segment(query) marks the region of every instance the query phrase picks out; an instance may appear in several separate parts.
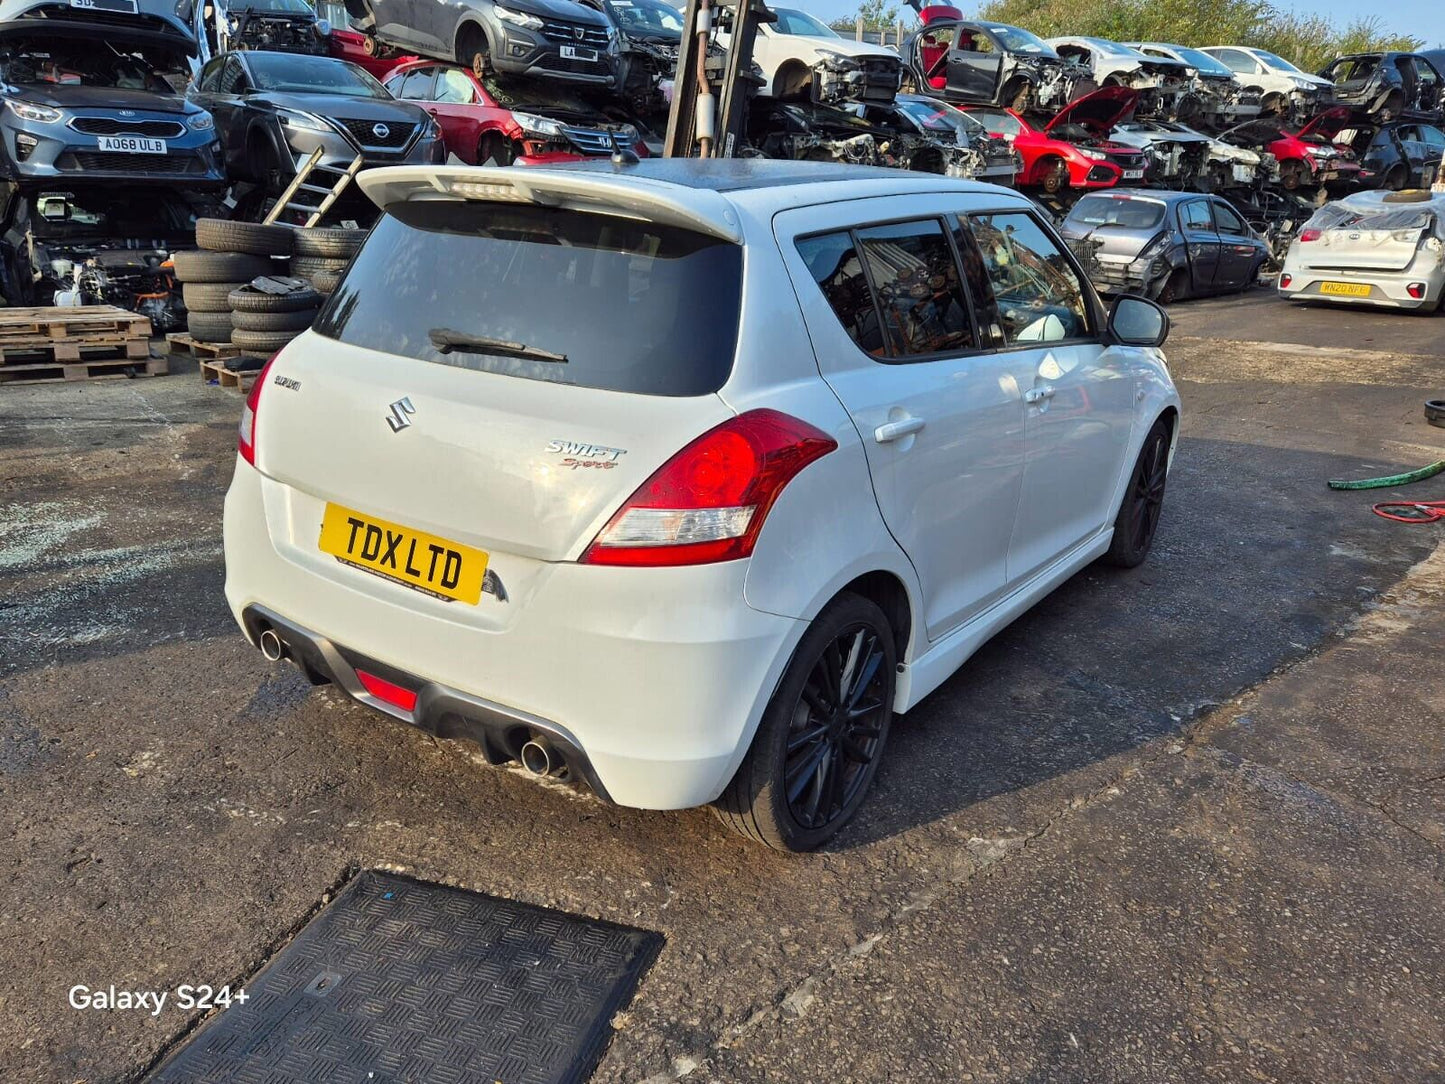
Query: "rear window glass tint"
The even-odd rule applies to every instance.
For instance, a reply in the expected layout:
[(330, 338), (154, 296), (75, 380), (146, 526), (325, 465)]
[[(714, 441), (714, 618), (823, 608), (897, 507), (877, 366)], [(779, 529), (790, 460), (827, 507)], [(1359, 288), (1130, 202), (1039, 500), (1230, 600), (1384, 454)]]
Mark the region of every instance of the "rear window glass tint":
[[(380, 220), (315, 323), (318, 333), (348, 344), (440, 364), (604, 390), (665, 396), (696, 396), (718, 391), (730, 375), (737, 340), (742, 280), (741, 247), (686, 230), (617, 217), (533, 206), (450, 201), (424, 201), (399, 204)], [(476, 343), (476, 339), (515, 346), (502, 352)], [(538, 355), (565, 356), (566, 362), (540, 359)]]
[(797, 242), (797, 249), (831, 307), (850, 337), (863, 351), (875, 357), (882, 357), (886, 352), (876, 306), (850, 232), (845, 231), (803, 239)]

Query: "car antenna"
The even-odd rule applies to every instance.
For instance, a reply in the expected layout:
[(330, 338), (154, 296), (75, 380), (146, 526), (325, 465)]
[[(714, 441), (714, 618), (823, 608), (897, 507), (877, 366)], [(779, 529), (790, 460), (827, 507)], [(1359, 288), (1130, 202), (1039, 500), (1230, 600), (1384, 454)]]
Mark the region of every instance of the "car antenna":
[(635, 165), (640, 161), (639, 157), (632, 148), (623, 146), (618, 140), (616, 132), (611, 132), (609, 135), (612, 147), (611, 162), (616, 167)]

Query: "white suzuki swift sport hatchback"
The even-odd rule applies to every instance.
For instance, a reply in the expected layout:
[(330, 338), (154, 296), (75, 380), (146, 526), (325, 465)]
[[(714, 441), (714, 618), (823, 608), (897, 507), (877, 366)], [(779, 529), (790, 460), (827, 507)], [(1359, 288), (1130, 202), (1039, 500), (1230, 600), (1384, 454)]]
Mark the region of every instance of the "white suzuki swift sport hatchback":
[(1002, 188), (884, 169), (754, 160), (649, 162), (529, 168), (397, 167), (366, 171), (358, 183), (385, 212), (313, 326), (270, 361), (249, 393), (225, 515), (226, 597), (252, 643), (366, 704), (439, 735), (474, 739), (489, 760), (585, 783), (606, 801), (660, 810), (712, 803), (736, 830), (773, 846), (806, 850), (831, 837), (858, 808), (879, 766), (893, 713), (910, 710), (998, 630), (1088, 562), (1140, 563), (1156, 532), (1180, 406), (1160, 350), (1168, 320), (1150, 301), (1124, 297), (1107, 317), (1072, 257), (1029, 200)]

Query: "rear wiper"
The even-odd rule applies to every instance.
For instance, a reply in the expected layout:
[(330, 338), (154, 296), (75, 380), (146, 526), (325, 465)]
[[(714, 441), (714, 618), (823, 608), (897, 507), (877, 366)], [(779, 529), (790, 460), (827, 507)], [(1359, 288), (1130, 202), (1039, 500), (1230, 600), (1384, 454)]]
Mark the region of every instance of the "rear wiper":
[(433, 328), (428, 333), (430, 341), (439, 352), (445, 354), (454, 351), (488, 353), (556, 363), (568, 363), (568, 357), (564, 354), (552, 352), (517, 342), (484, 336), (472, 335), (446, 328)]

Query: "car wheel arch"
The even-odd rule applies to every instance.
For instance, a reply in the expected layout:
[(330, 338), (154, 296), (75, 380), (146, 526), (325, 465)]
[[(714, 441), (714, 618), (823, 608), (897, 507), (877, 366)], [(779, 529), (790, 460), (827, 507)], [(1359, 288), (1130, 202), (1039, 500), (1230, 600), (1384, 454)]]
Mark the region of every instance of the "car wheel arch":
[(453, 50), (456, 62), (465, 65), (470, 65), (471, 57), (464, 54), (463, 50), (465, 45), (473, 41), (474, 36), (480, 36), (489, 54), (491, 42), (491, 35), (481, 19), (469, 13), (459, 21), (454, 36)]

